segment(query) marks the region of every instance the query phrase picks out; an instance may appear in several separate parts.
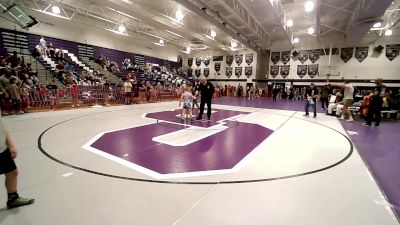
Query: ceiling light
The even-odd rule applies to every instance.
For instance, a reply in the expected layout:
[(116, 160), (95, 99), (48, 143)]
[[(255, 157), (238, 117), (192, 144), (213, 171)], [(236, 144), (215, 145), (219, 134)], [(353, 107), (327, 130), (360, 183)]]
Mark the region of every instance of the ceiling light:
[(161, 39), (159, 40), (159, 44), (164, 45), (164, 41), (165, 40)]
[(126, 31), (126, 27), (122, 25), (119, 25), (118, 27), (118, 31), (121, 33), (125, 32)]
[(307, 12), (311, 12), (314, 8), (314, 2), (313, 1), (309, 1), (305, 3), (304, 8), (305, 6), (305, 11)]
[(231, 46), (232, 48), (236, 48), (237, 47), (237, 43), (235, 41), (231, 41)]
[(382, 25), (382, 23), (381, 22), (377, 22), (372, 26), (375, 28), (381, 27)]
[(287, 27), (292, 27), (293, 25), (293, 20), (289, 19), (288, 21), (287, 19)]
[(186, 47), (186, 51), (190, 53), (191, 51), (191, 47), (187, 46), (189, 47)]
[(216, 32), (213, 30), (212, 29), (210, 33), (211, 37), (215, 38), (213, 37), (216, 37)]
[(388, 29), (390, 30), (386, 30), (385, 32), (385, 36), (391, 36), (393, 32), (391, 31), (393, 30)]
[(52, 8), (51, 8), (53, 13), (57, 14), (61, 14), (59, 13), (61, 12), (59, 7), (57, 6), (52, 6)]
[(314, 33), (314, 29), (315, 28), (312, 27), (308, 28), (308, 32), (309, 34), (313, 34)]
[(180, 10), (182, 9), (177, 9), (176, 14), (176, 19), (179, 21), (183, 19), (184, 15), (182, 11)]
[(299, 43), (299, 41), (300, 41), (298, 37), (297, 37), (293, 39), (293, 43)]

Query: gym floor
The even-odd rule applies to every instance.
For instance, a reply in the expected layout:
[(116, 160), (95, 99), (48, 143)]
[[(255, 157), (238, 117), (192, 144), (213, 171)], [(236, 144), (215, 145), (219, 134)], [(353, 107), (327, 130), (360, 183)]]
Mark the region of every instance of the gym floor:
[[(394, 213), (393, 203), (388, 204), (387, 193), (382, 192), (370, 170), (374, 171), (364, 156), (360, 157), (357, 143), (363, 141), (354, 139), (350, 134), (361, 138), (365, 133), (354, 131), (356, 125), (342, 124), (337, 118), (319, 113), (317, 118), (303, 117), (303, 103), (279, 100), (276, 104), (269, 100), (258, 99), (250, 101), (238, 98), (221, 98), (214, 101), (211, 120), (188, 122), (184, 124), (180, 121), (177, 101), (149, 104), (35, 113), (3, 118), (20, 152), (17, 162), (20, 172), (19, 192), (23, 196), (36, 198), (35, 204), (11, 210), (5, 209), (6, 191), (2, 185), (0, 199), (5, 204), (0, 210), (0, 224), (42, 225), (87, 224), (264, 224), (309, 224), (334, 225), (343, 224), (384, 225), (399, 224)], [(383, 132), (388, 123), (384, 123), (375, 133)]]

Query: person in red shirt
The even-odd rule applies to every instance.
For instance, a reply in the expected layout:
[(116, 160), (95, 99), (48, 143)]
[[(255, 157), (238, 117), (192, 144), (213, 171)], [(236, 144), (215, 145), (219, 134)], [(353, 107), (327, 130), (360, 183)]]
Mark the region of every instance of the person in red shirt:
[(79, 87), (76, 81), (74, 79), (73, 83), (70, 88), (72, 100), (72, 107), (79, 107), (78, 100), (79, 91)]

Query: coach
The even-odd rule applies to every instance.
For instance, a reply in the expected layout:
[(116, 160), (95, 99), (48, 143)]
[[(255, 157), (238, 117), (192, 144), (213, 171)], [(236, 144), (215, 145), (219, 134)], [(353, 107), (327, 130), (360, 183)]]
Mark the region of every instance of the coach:
[(211, 115), (211, 103), (214, 91), (214, 87), (211, 82), (209, 82), (206, 78), (202, 78), (201, 81), (200, 86), (199, 84), (198, 91), (200, 92), (201, 98), (200, 108), (200, 112), (197, 118), (197, 120), (201, 120), (203, 115), (204, 109), (205, 104), (207, 104), (207, 118), (210, 119)]

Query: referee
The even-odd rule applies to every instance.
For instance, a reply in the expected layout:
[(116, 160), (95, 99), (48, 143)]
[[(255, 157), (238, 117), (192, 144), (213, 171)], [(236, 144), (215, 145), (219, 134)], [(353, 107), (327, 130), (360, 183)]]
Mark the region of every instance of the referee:
[(211, 103), (214, 91), (214, 87), (211, 82), (209, 82), (206, 78), (202, 78), (201, 81), (200, 86), (199, 84), (198, 91), (199, 91), (201, 96), (200, 109), (199, 116), (198, 114), (197, 120), (201, 120), (203, 115), (204, 109), (205, 104), (207, 104), (207, 118), (210, 119), (211, 115)]

